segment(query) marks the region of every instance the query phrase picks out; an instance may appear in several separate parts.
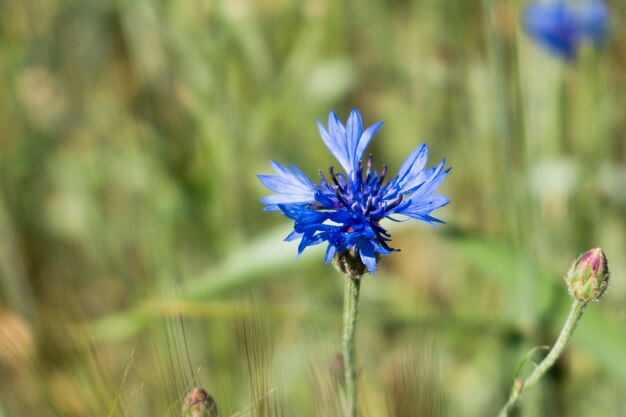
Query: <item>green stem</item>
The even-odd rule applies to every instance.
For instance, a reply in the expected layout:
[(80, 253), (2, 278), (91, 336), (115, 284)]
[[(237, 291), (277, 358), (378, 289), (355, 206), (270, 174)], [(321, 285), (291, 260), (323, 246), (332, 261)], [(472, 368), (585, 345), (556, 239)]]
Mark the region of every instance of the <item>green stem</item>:
[(498, 415), (498, 417), (507, 417), (508, 413), (517, 402), (523, 393), (529, 388), (536, 384), (549, 368), (553, 365), (564, 349), (567, 342), (571, 336), (586, 307), (586, 303), (582, 303), (576, 300), (574, 300), (568, 316), (559, 336), (556, 342), (548, 354), (541, 363), (535, 367), (533, 371), (525, 381), (518, 379), (515, 381), (508, 400)]
[(347, 402), (347, 417), (357, 417), (357, 394), (355, 340), (355, 336), (358, 308), (360, 284), (360, 277), (352, 278), (346, 274), (345, 279), (344, 302), (343, 331), (343, 352), (345, 375)]

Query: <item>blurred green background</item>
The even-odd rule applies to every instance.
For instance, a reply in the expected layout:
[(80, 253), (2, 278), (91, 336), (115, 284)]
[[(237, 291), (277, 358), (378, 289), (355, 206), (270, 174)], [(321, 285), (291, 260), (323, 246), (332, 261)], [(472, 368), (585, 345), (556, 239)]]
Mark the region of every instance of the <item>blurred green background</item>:
[(601, 246), (609, 259), (613, 279), (606, 297), (588, 309), (566, 352), (546, 378), (525, 398), (522, 416), (626, 416), (626, 139), (626, 69), (625, 3), (612, 1), (612, 37), (600, 52), (584, 46), (578, 61), (565, 65), (530, 42), (520, 28), (521, 1), (426, 0), (420, 1), (241, 0), (133, 1), (15, 0), (0, 2), (0, 416), (178, 416), (187, 390), (201, 384), (216, 398), (222, 416), (338, 416), (342, 280), (318, 250), (309, 250), (297, 261), (295, 245), (281, 242), (292, 224), (279, 213), (264, 213), (258, 199), (267, 194), (255, 174), (271, 172), (270, 159), (297, 165), (312, 178), (335, 162), (318, 136), (315, 119), (325, 120), (332, 108), (344, 119), (353, 105), (361, 110), (366, 124), (385, 121), (370, 148), (379, 164), (386, 162), (394, 173), (413, 148), (426, 141), (431, 149), (429, 166), (445, 157), (453, 170), (440, 189), (453, 201), (436, 215), (449, 223), (437, 229), (416, 222), (393, 225), (393, 246), (403, 250), (382, 260), (378, 274), (364, 281), (357, 349), (361, 368), (361, 409), (364, 416), (495, 416), (507, 396), (515, 366), (531, 347), (553, 343), (570, 304), (562, 279), (571, 262), (586, 249)]

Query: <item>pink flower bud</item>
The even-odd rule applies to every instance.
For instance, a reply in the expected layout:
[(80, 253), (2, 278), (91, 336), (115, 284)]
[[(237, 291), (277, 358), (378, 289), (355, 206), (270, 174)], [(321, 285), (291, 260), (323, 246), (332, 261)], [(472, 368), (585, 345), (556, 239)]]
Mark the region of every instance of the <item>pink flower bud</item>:
[(216, 403), (212, 397), (202, 388), (197, 387), (192, 389), (188, 395), (183, 406), (183, 417), (218, 417), (218, 412)]
[(603, 296), (608, 287), (609, 275), (608, 263), (604, 252), (599, 248), (595, 248), (583, 253), (573, 264), (565, 278), (570, 294), (579, 301), (584, 303), (589, 302), (596, 301)]

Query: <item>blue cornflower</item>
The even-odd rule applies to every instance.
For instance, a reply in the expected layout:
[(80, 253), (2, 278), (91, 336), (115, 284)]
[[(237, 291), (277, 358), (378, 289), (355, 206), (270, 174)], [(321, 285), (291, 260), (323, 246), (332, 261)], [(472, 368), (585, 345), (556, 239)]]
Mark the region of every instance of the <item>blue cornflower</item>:
[(334, 112), (329, 113), (328, 130), (318, 121), (319, 132), (325, 144), (346, 172), (337, 172), (331, 166), (327, 176), (320, 170), (320, 180), (314, 184), (295, 165), (288, 168), (272, 160), (272, 166), (278, 175), (258, 175), (262, 184), (276, 193), (262, 199), (266, 211), (281, 210), (286, 217), (294, 220), (294, 230), (285, 240), (301, 239), (298, 250), (298, 256), (308, 246), (328, 242), (325, 259), (327, 263), (340, 253), (347, 251), (360, 258), (371, 274), (375, 273), (378, 254), (386, 255), (395, 250), (388, 245), (391, 236), (379, 223), (384, 218), (399, 221), (391, 215), (402, 215), (431, 224), (443, 222), (431, 216), (431, 212), (447, 204), (450, 200), (445, 196), (433, 193), (451, 169), (444, 169), (445, 159), (436, 167), (424, 169), (428, 154), (427, 145), (418, 146), (406, 160), (395, 177), (386, 182), (387, 167), (385, 164), (379, 174), (374, 168), (371, 154), (364, 163), (361, 158), (367, 146), (382, 123), (376, 123), (363, 131), (361, 117), (357, 109), (353, 109), (345, 127)]
[(609, 12), (604, 2), (595, 0), (572, 3), (561, 1), (548, 3), (544, 2), (538, 2), (532, 3), (526, 7), (523, 17), (523, 25), (526, 31), (534, 40), (557, 56), (567, 60), (572, 60), (576, 57), (578, 47), (582, 41), (589, 40), (596, 46), (601, 44), (606, 38), (608, 31)]

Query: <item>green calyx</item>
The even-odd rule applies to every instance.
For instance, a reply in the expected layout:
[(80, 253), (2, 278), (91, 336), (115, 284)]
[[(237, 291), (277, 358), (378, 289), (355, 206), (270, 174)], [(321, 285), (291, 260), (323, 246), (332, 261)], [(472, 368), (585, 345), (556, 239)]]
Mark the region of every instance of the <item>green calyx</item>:
[(341, 272), (346, 276), (352, 279), (359, 279), (368, 273), (368, 270), (361, 260), (358, 254), (354, 254), (349, 251), (344, 251), (337, 253), (333, 259), (333, 265)]

